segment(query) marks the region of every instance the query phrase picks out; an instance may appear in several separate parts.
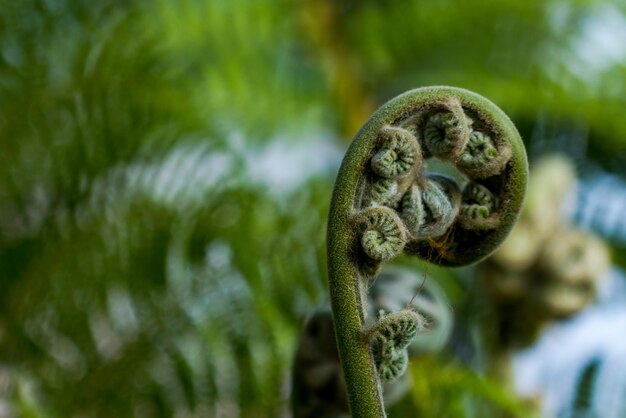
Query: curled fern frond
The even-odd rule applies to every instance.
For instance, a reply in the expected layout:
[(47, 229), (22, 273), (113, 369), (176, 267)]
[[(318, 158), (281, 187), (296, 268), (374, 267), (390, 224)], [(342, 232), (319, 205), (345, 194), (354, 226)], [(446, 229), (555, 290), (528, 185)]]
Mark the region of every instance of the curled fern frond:
[(421, 187), (415, 183), (404, 196), (401, 202), (401, 216), (409, 232), (414, 239), (430, 239), (443, 236), (454, 221), (459, 211), (461, 199), (461, 195), (457, 185), (453, 180), (441, 175), (430, 175)]
[(410, 357), (422, 353), (431, 351), (435, 352), (440, 350), (448, 340), (453, 326), (453, 314), (445, 293), (434, 280), (425, 280), (424, 272), (412, 268), (386, 265), (383, 270), (377, 277), (375, 282), (371, 284), (368, 296), (369, 308), (368, 313), (374, 317), (382, 310), (386, 312), (395, 312), (407, 307), (419, 313), (425, 320), (423, 324), (426, 328), (424, 333), (419, 332), (409, 346)]
[(497, 198), (490, 192), (488, 188), (478, 183), (472, 182), (467, 184), (463, 192), (463, 202), (461, 208), (461, 214), (459, 218), (460, 224), (465, 228), (471, 230), (477, 230), (495, 228), (498, 223), (497, 215), (494, 215), (497, 208)]
[(375, 354), (377, 370), (381, 378), (386, 381), (390, 382), (395, 380), (405, 373), (408, 365), (408, 349), (395, 350), (388, 346), (383, 348), (383, 343), (380, 339), (374, 347), (379, 347), (378, 350), (387, 350), (382, 354)]
[(494, 141), (488, 134), (478, 131), (474, 131), (470, 134), (468, 143), (461, 154), (457, 163), (460, 170), (473, 177), (479, 179), (483, 179), (500, 173), (511, 156), (511, 148), (505, 143), (500, 144), (498, 148)]
[[(373, 365), (369, 346), (354, 342), (354, 336), (360, 334), (367, 317), (366, 298), (368, 281), (359, 279), (376, 275), (382, 262), (391, 259), (402, 252), (442, 265), (456, 266), (476, 262), (490, 253), (504, 240), (517, 218), (524, 195), (527, 175), (527, 164), (523, 144), (510, 120), (492, 103), (480, 96), (464, 90), (446, 87), (433, 87), (410, 91), (390, 101), (374, 114), (355, 137), (342, 163), (333, 194), (328, 225), (328, 255), (329, 281), (339, 347), (346, 377), (352, 414), (359, 417), (385, 417), (378, 377), (394, 378), (406, 368), (406, 358), (402, 350), (389, 348), (379, 332), (373, 349), (378, 359)], [(422, 159), (432, 157), (456, 165), (463, 183), (481, 181), (492, 195), (474, 193), (473, 189), (466, 190), (465, 209), (461, 215), (462, 197), (457, 180), (426, 172)], [(485, 207), (488, 213), (485, 222), (499, 221), (488, 228), (477, 220), (485, 214)], [(501, 203), (496, 209), (485, 196), (491, 196)], [(466, 217), (473, 222), (457, 221)]]
[(396, 181), (388, 178), (378, 177), (373, 180), (371, 184), (370, 191), (370, 196), (373, 202), (375, 202), (380, 205), (387, 205), (392, 203), (395, 199), (398, 194), (398, 185)]
[(399, 217), (393, 210), (383, 207), (369, 208), (357, 214), (355, 220), (362, 225), (363, 231), (361, 238), (361, 243), (363, 251), (372, 259), (378, 261), (384, 261), (389, 260), (399, 254), (403, 249), (406, 242), (406, 238), (405, 229)]
[(469, 139), (471, 120), (467, 117), (458, 101), (452, 101), (449, 105), (449, 110), (433, 114), (426, 120), (423, 131), (423, 140), (426, 147), (431, 154), (442, 159), (453, 160), (460, 154), (465, 147)]
[(418, 232), (414, 237), (418, 239), (423, 238), (437, 238), (443, 235), (453, 223), (459, 212), (461, 200), (461, 194), (459, 188), (453, 180), (447, 177), (440, 175), (430, 175), (427, 179), (422, 190), (422, 199), (424, 215), (424, 221)]
[(424, 223), (426, 215), (423, 205), (422, 198), (422, 192), (417, 184), (413, 184), (403, 197), (401, 203), (401, 217), (407, 227), (409, 233), (414, 236), (418, 236), (420, 232), (420, 229)]
[(487, 164), (497, 156), (498, 152), (490, 137), (482, 132), (474, 131), (470, 135), (469, 141), (460, 157), (460, 164), (467, 166), (478, 166)]
[(370, 344), (377, 370), (381, 378), (387, 381), (393, 381), (403, 374), (406, 369), (408, 362), (408, 353), (407, 348), (418, 332), (423, 331), (426, 327), (426, 323), (424, 318), (413, 310), (408, 309), (404, 309), (397, 312), (388, 314), (383, 311), (379, 313), (379, 318), (375, 325), (369, 329), (364, 333), (366, 339)]
[(401, 128), (388, 126), (381, 129), (379, 136), (383, 146), (371, 159), (371, 167), (374, 173), (380, 176), (390, 179), (395, 179), (403, 177), (409, 174), (416, 165), (421, 164), (422, 158), (416, 138), (408, 131)]

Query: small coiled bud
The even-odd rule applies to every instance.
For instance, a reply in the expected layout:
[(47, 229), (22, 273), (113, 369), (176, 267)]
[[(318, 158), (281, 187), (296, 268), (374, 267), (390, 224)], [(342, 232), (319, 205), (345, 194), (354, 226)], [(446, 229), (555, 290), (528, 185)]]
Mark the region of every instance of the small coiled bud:
[(371, 167), (374, 173), (380, 176), (390, 179), (396, 179), (408, 175), (416, 164), (421, 163), (422, 158), (416, 138), (408, 131), (402, 128), (387, 126), (381, 130), (379, 135), (382, 141), (383, 147), (371, 158)]
[(384, 261), (392, 259), (402, 251), (406, 242), (405, 230), (401, 220), (393, 210), (385, 207), (372, 207), (359, 212), (356, 216), (356, 221), (362, 226), (363, 232), (361, 239), (361, 246), (366, 255), (372, 259), (378, 261)]
[(472, 131), (469, 137), (469, 141), (458, 159), (457, 164), (460, 170), (473, 178), (482, 179), (501, 173), (511, 156), (511, 147), (503, 143), (498, 148), (492, 138), (488, 135), (482, 132), (476, 131)]
[(410, 233), (414, 236), (418, 236), (421, 227), (425, 220), (425, 212), (422, 201), (421, 190), (417, 184), (413, 184), (403, 197), (401, 203), (401, 217)]
[(386, 178), (378, 177), (372, 181), (369, 191), (370, 196), (373, 202), (375, 202), (380, 205), (387, 205), (393, 202), (395, 197), (398, 193), (398, 185), (395, 180)]
[(459, 163), (463, 165), (470, 166), (483, 165), (488, 163), (497, 156), (498, 152), (491, 139), (489, 136), (481, 132), (473, 131), (470, 135), (469, 141), (460, 157)]
[(497, 199), (486, 187), (478, 183), (469, 182), (463, 191), (463, 200), (459, 222), (463, 228), (473, 230), (480, 230), (491, 229), (497, 227), (499, 220), (495, 213), (497, 206)]
[(389, 382), (395, 380), (404, 374), (407, 368), (408, 362), (408, 350), (405, 349), (401, 350), (394, 350), (388, 349), (385, 356), (381, 357), (381, 361), (377, 363), (377, 369), (379, 374), (382, 379)]
[(377, 370), (381, 378), (387, 381), (393, 381), (402, 375), (406, 370), (408, 362), (408, 353), (407, 348), (417, 333), (425, 329), (425, 321), (423, 317), (414, 311), (409, 309), (404, 309), (397, 312), (386, 314), (382, 310), (379, 314), (379, 318), (375, 325), (364, 333), (366, 339), (369, 341)]
[(452, 311), (443, 289), (434, 280), (427, 280), (423, 273), (409, 268), (403, 268), (386, 266), (370, 286), (370, 315), (374, 316), (382, 309), (388, 312), (393, 312), (408, 307), (420, 314), (424, 320), (423, 325), (426, 330), (417, 334), (408, 348), (410, 356), (420, 353), (441, 350), (451, 334), (454, 320)]
[(471, 120), (466, 117), (460, 104), (458, 103), (449, 104), (449, 110), (436, 113), (429, 117), (424, 125), (423, 138), (424, 143), (430, 153), (439, 158), (450, 160), (455, 160), (465, 147), (469, 139)]
[[(418, 239), (435, 238), (442, 236), (453, 223), (460, 209), (461, 197), (460, 191), (455, 181), (447, 177), (440, 175), (429, 175), (421, 189), (421, 200), (424, 219), (418, 231), (413, 233), (414, 238)], [(410, 210), (417, 212), (419, 208), (406, 208)]]

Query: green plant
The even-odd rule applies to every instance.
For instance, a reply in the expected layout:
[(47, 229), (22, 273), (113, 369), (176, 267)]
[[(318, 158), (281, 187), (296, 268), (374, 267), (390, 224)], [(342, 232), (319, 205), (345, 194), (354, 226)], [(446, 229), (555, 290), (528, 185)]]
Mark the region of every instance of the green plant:
[[(345, 376), (351, 413), (356, 417), (385, 417), (381, 393), (381, 377), (391, 381), (404, 371), (405, 347), (420, 326), (421, 317), (409, 309), (384, 314), (376, 321), (367, 317), (367, 292), (371, 279), (377, 275), (382, 263), (404, 252), (444, 266), (457, 266), (475, 262), (491, 253), (504, 239), (516, 221), (524, 196), (528, 171), (525, 151), (517, 130), (505, 114), (490, 101), (466, 90), (448, 87), (431, 87), (413, 90), (394, 98), (374, 113), (357, 134), (343, 160), (335, 185), (329, 214), (327, 244), (330, 294), (339, 352)], [(427, 172), (429, 158), (452, 164), (457, 168), (455, 179)]]

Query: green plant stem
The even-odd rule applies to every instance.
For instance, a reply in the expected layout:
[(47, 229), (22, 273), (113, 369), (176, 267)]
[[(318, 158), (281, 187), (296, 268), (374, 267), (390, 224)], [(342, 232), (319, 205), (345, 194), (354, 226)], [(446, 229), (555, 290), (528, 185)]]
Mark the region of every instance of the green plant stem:
[(340, 192), (347, 190), (356, 191), (360, 173), (344, 165), (340, 171), (331, 204), (328, 226), (328, 261), (330, 294), (339, 353), (346, 381), (350, 408), (353, 417), (385, 417), (380, 386), (368, 342), (361, 335), (365, 317), (366, 297), (363, 292), (355, 261), (351, 260), (350, 254), (353, 250), (356, 237), (349, 218), (355, 196)]

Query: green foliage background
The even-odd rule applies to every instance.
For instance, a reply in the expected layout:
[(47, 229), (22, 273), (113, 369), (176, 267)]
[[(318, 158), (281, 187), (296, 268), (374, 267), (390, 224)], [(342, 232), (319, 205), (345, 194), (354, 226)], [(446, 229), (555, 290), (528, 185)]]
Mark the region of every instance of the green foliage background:
[[(533, 157), (548, 151), (568, 151), (582, 167), (600, 167), (623, 176), (626, 172), (624, 149), (626, 133), (626, 52), (592, 37), (608, 15), (626, 21), (623, 2), (544, 0), (461, 1), (237, 0), (0, 0), (0, 417), (95, 417), (288, 416), (289, 374), (298, 331), (305, 314), (326, 299), (325, 220), (336, 166), (348, 140), (376, 107), (394, 95), (414, 87), (436, 84), (459, 85), (487, 96), (503, 108), (518, 125)], [(456, 396), (474, 381), (460, 371), (449, 373), (458, 389), (441, 392)], [(313, 150), (309, 160), (289, 162), (301, 149)], [(508, 398), (490, 397), (508, 411)], [(565, 144), (551, 139), (565, 134), (573, 138)], [(615, 43), (624, 44), (626, 31), (617, 33)]]

